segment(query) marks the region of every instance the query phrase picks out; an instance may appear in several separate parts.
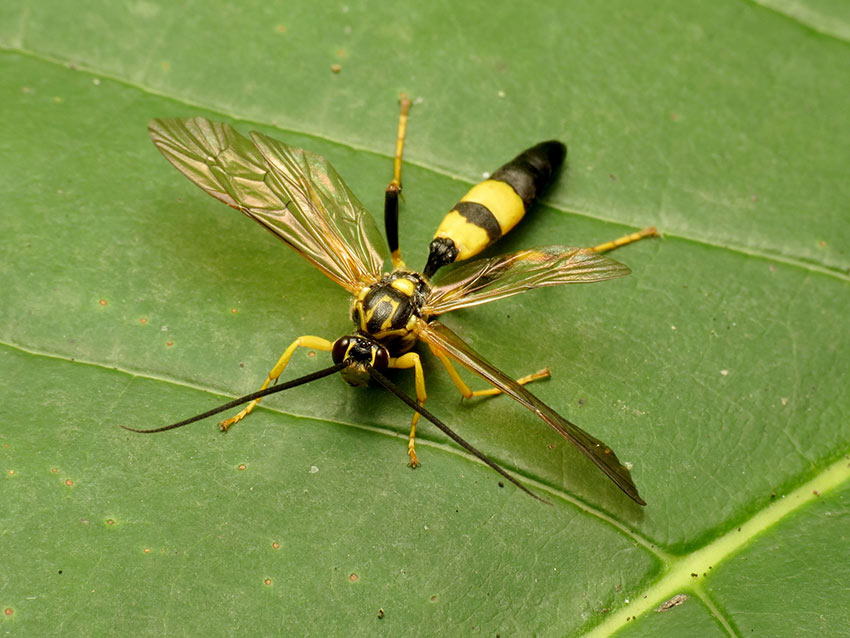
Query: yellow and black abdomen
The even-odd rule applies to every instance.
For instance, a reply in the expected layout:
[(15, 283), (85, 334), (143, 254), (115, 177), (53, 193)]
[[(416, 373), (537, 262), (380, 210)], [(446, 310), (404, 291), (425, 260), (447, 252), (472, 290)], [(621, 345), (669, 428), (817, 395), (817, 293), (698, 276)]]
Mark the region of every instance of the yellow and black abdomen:
[(473, 187), (453, 208), (443, 219), (431, 243), (428, 260), (424, 273), (429, 278), (442, 266), (474, 256), (512, 229), (522, 218), (562, 165), (566, 154), (566, 147), (558, 141), (547, 141), (539, 144), (525, 151), (493, 173), (491, 177)]

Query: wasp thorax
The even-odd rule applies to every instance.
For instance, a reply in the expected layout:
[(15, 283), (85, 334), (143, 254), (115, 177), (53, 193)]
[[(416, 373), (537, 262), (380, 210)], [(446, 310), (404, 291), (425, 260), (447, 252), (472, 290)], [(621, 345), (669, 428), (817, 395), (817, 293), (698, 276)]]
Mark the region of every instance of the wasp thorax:
[(395, 271), (376, 284), (364, 289), (357, 297), (352, 308), (352, 318), (358, 332), (369, 336), (382, 343), (395, 355), (410, 349), (415, 342), (415, 336), (411, 333), (412, 326), (419, 317), (421, 308), (430, 290), (428, 283), (419, 273), (404, 271)]

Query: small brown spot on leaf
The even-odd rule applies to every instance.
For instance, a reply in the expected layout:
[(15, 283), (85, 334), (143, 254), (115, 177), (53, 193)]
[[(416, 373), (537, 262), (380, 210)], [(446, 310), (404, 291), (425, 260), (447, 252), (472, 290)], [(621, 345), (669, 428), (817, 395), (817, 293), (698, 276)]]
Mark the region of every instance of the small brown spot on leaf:
[(654, 610), (657, 612), (664, 612), (676, 606), (680, 605), (690, 598), (688, 595), (682, 594), (678, 594), (663, 603), (657, 608)]

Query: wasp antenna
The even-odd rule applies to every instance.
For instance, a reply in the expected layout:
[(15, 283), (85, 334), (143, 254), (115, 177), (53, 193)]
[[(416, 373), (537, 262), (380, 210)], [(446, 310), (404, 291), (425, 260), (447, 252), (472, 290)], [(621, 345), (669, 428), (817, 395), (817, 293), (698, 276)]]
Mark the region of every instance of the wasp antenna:
[(236, 406), (279, 392), (314, 381), (338, 372), (350, 364), (346, 360), (330, 367), (318, 371), (241, 397), (206, 412), (173, 424), (153, 429), (137, 429), (122, 425), (118, 426), (126, 430), (138, 433), (158, 433), (178, 428), (230, 409)]
[(368, 372), (374, 380), (432, 423), (463, 448), (478, 458), (495, 471), (533, 498), (546, 504), (551, 505), (549, 501), (538, 496), (532, 492), (500, 466), (461, 437), (444, 423), (405, 393), (386, 377), (371, 366), (367, 366)]

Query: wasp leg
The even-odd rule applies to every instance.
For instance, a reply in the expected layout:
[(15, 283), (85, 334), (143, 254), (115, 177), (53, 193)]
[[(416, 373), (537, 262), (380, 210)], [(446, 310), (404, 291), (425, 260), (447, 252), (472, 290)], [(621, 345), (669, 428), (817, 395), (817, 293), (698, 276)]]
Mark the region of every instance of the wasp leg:
[(399, 196), (402, 190), (401, 179), (402, 156), (409, 110), (411, 105), (410, 101), (403, 92), (400, 97), (400, 112), (394, 160), (394, 167), (393, 178), (385, 192), (385, 226), (388, 244), (391, 252), (391, 257), (394, 269), (404, 268), (404, 263), (401, 257), (398, 236)]
[(657, 237), (659, 235), (655, 227), (649, 227), (640, 231), (623, 236), (611, 241), (596, 246), (590, 249), (595, 252), (606, 252), (614, 249), (640, 240), (647, 237)]
[[(547, 367), (536, 372), (525, 376), (515, 381), (521, 385), (537, 380), (549, 378), (551, 375), (549, 368)], [(502, 390), (498, 388), (491, 388), (489, 389), (472, 391), (471, 397), (494, 396), (502, 393)]]
[[(425, 388), (424, 375), (419, 354), (411, 352), (390, 360), (389, 368), (404, 369), (413, 367), (415, 374), (415, 383), (417, 399), (420, 405), (424, 405), (427, 397)], [(415, 442), (416, 426), (419, 420), (420, 416), (419, 412), (414, 412), (409, 436), (408, 453), (410, 459), (409, 466), (413, 468), (419, 467), (420, 463), (415, 452)]]
[[(308, 335), (299, 337), (289, 345), (268, 375), (260, 390), (264, 390), (270, 385), (276, 382), (279, 377), (284, 371), (289, 361), (295, 350), (299, 347), (304, 347), (316, 350), (325, 351), (331, 351), (333, 347), (333, 343), (322, 338)], [(222, 421), (219, 425), (222, 431), (226, 431), (230, 427), (248, 415), (260, 401), (262, 399), (255, 399), (247, 404), (245, 408), (233, 417)]]
[[(433, 350), (432, 351), (442, 363), (453, 382), (465, 399), (483, 396), (494, 396), (502, 393), (502, 390), (498, 388), (492, 388), (483, 390), (473, 391), (468, 386), (461, 378), (451, 361), (444, 355)], [(548, 367), (516, 380), (521, 385), (537, 380), (551, 377)]]

